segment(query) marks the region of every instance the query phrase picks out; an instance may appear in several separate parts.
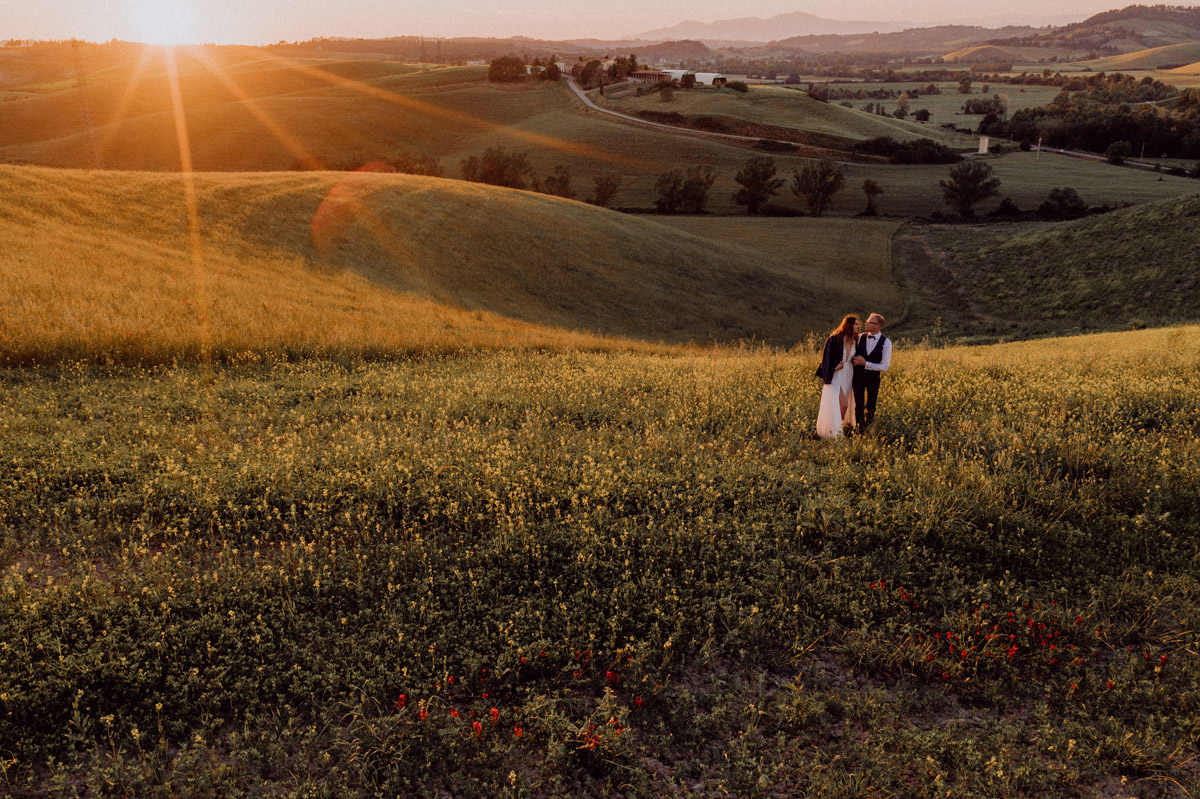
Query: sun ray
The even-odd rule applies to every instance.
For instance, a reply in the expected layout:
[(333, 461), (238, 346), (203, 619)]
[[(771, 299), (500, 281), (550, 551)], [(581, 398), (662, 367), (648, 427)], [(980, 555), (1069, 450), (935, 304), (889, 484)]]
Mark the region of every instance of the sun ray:
[(256, 99), (250, 97), (225, 70), (203, 51), (195, 51), (198, 60), (207, 67), (211, 74), (221, 82), (248, 112), (252, 115), (307, 169), (321, 169), (325, 167), (318, 158), (261, 107)]
[(212, 333), (198, 206), (189, 136), (174, 48), (164, 49), (179, 152), (189, 230), (190, 257), (197, 297), (196, 306), (200, 319), (201, 356), (204, 363), (211, 363)]
[[(319, 252), (325, 252), (323, 236), (332, 234), (324, 229), (326, 220), (333, 216), (338, 205), (353, 208), (355, 216), (376, 241), (399, 260), (403, 260), (408, 248), (367, 205), (364, 197), (372, 184), (363, 182), (362, 171), (352, 174), (338, 183), (323, 200), (312, 221), (312, 235)], [(314, 169), (324, 168), (319, 160), (267, 113), (228, 75), (204, 53), (196, 53), (197, 57), (256, 118), (301, 162)], [(426, 293), (436, 299), (443, 293), (442, 288), (429, 282), (429, 275), (413, 275), (425, 283)], [(418, 266), (409, 262), (411, 268)]]
[(343, 87), (389, 103), (430, 115), (443, 120), (489, 132), (499, 132), (527, 143), (614, 164), (629, 166), (645, 165), (638, 160), (625, 158), (588, 146), (540, 134), (515, 129), (510, 126), (477, 118), (471, 115), (443, 108), (436, 105), (386, 91), (366, 83), (332, 74), (322, 69), (283, 57), (272, 57), (272, 61), (277, 61), (287, 68), (316, 78), (332, 85)]
[(134, 68), (123, 93), (108, 124), (104, 127), (101, 142), (101, 148), (102, 152), (108, 147), (116, 133), (118, 127), (117, 123), (124, 121), (124, 115), (133, 101), (134, 94), (142, 76), (154, 55), (155, 49), (149, 46), (144, 46), (138, 61)]

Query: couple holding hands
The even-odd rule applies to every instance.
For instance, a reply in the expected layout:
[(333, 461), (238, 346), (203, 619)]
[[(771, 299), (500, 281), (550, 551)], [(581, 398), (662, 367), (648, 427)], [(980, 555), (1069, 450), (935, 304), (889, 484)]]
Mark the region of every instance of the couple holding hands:
[(817, 421), (817, 434), (823, 438), (835, 438), (856, 427), (863, 429), (874, 419), (881, 374), (889, 369), (893, 344), (881, 331), (885, 320), (879, 313), (872, 313), (866, 318), (864, 334), (857, 315), (846, 315), (825, 344), (821, 362), (815, 374), (824, 382)]

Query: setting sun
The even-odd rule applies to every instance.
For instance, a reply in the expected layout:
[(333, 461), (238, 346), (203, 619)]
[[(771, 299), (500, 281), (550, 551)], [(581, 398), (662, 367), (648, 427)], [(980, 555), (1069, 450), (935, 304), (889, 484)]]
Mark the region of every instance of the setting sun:
[(128, 9), (130, 20), (140, 40), (148, 44), (169, 45), (196, 44), (198, 15), (194, 3), (190, 0), (131, 0)]

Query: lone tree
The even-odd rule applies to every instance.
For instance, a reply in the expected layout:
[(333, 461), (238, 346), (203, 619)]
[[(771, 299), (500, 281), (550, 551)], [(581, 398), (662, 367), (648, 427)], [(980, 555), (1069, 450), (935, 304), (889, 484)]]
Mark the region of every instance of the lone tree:
[(799, 198), (805, 200), (812, 215), (821, 217), (835, 194), (845, 185), (845, 175), (843, 169), (828, 158), (822, 158), (815, 164), (810, 164), (799, 172), (793, 171), (793, 180), (792, 191)]
[(1132, 155), (1132, 144), (1126, 140), (1119, 140), (1111, 143), (1106, 150), (1104, 155), (1108, 162), (1114, 165), (1123, 165), (1125, 159)]
[(1000, 179), (992, 177), (992, 168), (986, 163), (976, 160), (968, 160), (960, 163), (951, 168), (949, 175), (949, 181), (941, 180), (938, 185), (942, 188), (945, 203), (955, 209), (964, 218), (970, 218), (974, 215), (973, 206), (980, 201), (997, 194), (1000, 183)]
[(522, 58), (514, 56), (502, 56), (491, 61), (488, 73), (488, 80), (492, 82), (514, 82), (522, 80), (526, 77), (526, 66)]
[(595, 187), (594, 194), (590, 202), (595, 205), (602, 207), (608, 207), (612, 200), (620, 184), (620, 175), (616, 173), (604, 173), (595, 177)]
[(1045, 201), (1038, 208), (1038, 214), (1060, 218), (1071, 218), (1081, 216), (1087, 213), (1088, 205), (1073, 187), (1058, 187), (1050, 190)]
[(874, 216), (878, 214), (875, 202), (875, 197), (885, 192), (882, 187), (872, 179), (867, 178), (863, 183), (861, 188), (867, 198), (867, 205), (865, 209), (862, 213), (863, 216)]
[(547, 194), (573, 200), (575, 194), (571, 187), (571, 171), (568, 165), (560, 164), (554, 167), (552, 173), (543, 180), (543, 192)]
[(734, 201), (747, 207), (749, 214), (758, 214), (761, 208), (785, 183), (785, 179), (776, 177), (776, 168), (774, 160), (766, 156), (754, 155), (749, 158), (744, 168), (735, 175), (735, 181), (743, 187), (734, 194)]
[(696, 79), (694, 74), (690, 73), (685, 73), (680, 79), (680, 87), (689, 91), (696, 85)]
[(472, 156), (462, 162), (462, 172), (464, 180), (519, 189), (526, 188), (525, 176), (533, 174), (533, 169), (526, 154), (520, 153), (511, 153), (502, 147), (487, 148), (481, 157)]

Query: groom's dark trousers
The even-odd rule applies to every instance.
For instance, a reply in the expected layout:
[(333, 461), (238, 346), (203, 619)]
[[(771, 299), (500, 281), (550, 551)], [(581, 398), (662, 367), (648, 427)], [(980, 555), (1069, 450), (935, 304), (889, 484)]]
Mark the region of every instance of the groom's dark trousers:
[[(862, 366), (855, 366), (852, 382), (855, 400), (855, 413), (857, 426), (862, 429), (871, 423), (874, 418), (880, 384), (881, 372), (873, 370), (869, 370)], [(864, 334), (858, 338), (855, 350), (856, 356), (861, 356), (869, 362), (880, 363), (883, 355), (884, 342), (887, 338), (881, 335), (874, 350), (868, 355), (867, 348), (868, 335)]]
[(870, 424), (874, 419), (881, 374), (877, 371), (869, 371), (861, 366), (856, 366), (853, 379), (853, 388), (855, 400), (855, 413), (857, 425), (861, 429)]

